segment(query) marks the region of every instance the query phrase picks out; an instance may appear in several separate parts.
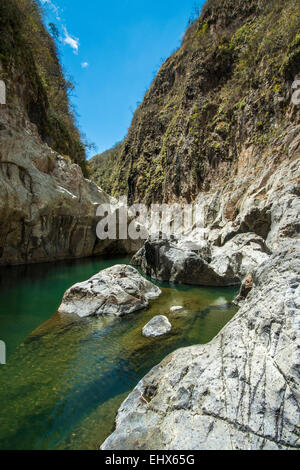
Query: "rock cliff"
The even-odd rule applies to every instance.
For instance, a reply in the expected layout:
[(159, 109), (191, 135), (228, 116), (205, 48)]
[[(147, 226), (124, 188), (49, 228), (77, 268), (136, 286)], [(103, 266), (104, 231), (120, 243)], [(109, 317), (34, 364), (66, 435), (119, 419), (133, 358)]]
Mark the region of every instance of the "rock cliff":
[[(130, 201), (159, 202), (192, 202), (201, 194), (218, 194), (217, 189), (228, 196), (224, 209), (225, 218), (234, 222), (241, 209), (241, 200), (247, 188), (260, 179), (263, 188), (277, 168), (285, 161), (291, 162), (299, 151), (299, 107), (290, 100), (295, 90), (291, 88), (299, 73), (300, 47), (299, 1), (263, 0), (210, 0), (204, 7), (202, 15), (190, 25), (179, 49), (165, 61), (135, 114), (128, 134), (119, 150), (115, 155), (115, 166), (111, 174), (112, 195), (127, 193)], [(267, 231), (265, 226), (259, 236)]]
[(41, 19), (38, 3), (32, 0), (10, 0), (6, 2), (0, 2), (0, 79), (6, 84), (6, 104), (0, 104), (0, 265), (21, 264), (95, 255), (104, 253), (108, 250), (114, 252), (127, 252), (136, 250), (136, 245), (129, 242), (98, 241), (96, 234), (96, 225), (99, 220), (96, 216), (97, 206), (102, 203), (113, 204), (112, 198), (106, 194), (95, 184), (85, 178), (87, 171), (84, 145), (76, 125), (68, 97), (72, 84), (64, 77), (57, 53), (55, 42), (46, 30)]
[(43, 142), (37, 132), (36, 126), (28, 121), (21, 110), (16, 115), (16, 108), (12, 109), (0, 109), (0, 218), (1, 222), (0, 233), (0, 265), (31, 263), (102, 254), (108, 252), (121, 253), (134, 252), (137, 247), (136, 242), (124, 241), (116, 242), (112, 240), (101, 241), (96, 237), (96, 226), (100, 219), (96, 217), (97, 206), (104, 203), (114, 206), (114, 201), (96, 185), (84, 177), (81, 168), (56, 152)]
[[(132, 260), (155, 279), (204, 284), (242, 282), (241, 292), (236, 301), (240, 306), (238, 313), (211, 343), (175, 351), (146, 375), (120, 407), (114, 432), (102, 445), (101, 449), (299, 449), (299, 373), (300, 265), (299, 261), (300, 179), (300, 107), (294, 99), (292, 87), (300, 72), (299, 2), (210, 0), (206, 4), (201, 15), (188, 29), (182, 45), (163, 65), (135, 116), (118, 161), (120, 168), (116, 185), (126, 191), (131, 201), (142, 199), (146, 202), (197, 202), (201, 208), (198, 222), (184, 238), (176, 240), (149, 240)], [(138, 399), (142, 394), (146, 399), (145, 404)]]

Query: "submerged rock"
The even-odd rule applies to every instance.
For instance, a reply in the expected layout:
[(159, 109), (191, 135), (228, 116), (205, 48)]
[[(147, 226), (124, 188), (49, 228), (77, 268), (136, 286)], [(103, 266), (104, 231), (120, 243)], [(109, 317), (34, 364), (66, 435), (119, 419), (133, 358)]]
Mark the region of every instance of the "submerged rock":
[(159, 315), (161, 316), (156, 316), (149, 321), (145, 326), (142, 331), (143, 336), (148, 337), (156, 337), (164, 335), (170, 332), (172, 328), (172, 326), (167, 317), (165, 316)]
[(174, 306), (170, 308), (170, 312), (175, 312), (182, 311), (183, 309), (183, 307), (181, 306)]
[(75, 284), (64, 294), (62, 302), (58, 310), (60, 313), (75, 314), (80, 317), (84, 317), (92, 315), (111, 315), (119, 317), (147, 307), (150, 299), (157, 298), (161, 293), (159, 288), (141, 276), (135, 268), (125, 265), (116, 265), (100, 272), (85, 282)]
[[(239, 312), (211, 343), (177, 350), (150, 371), (141, 381), (120, 407), (116, 420), (116, 430), (102, 445), (102, 450), (163, 449), (209, 450), (216, 449), (284, 449), (299, 448), (299, 392), (300, 380), (299, 370), (300, 266), (300, 254), (295, 245), (288, 245), (284, 250), (272, 256), (255, 270), (253, 277), (253, 286)], [(153, 391), (148, 404), (142, 403), (138, 398), (146, 393), (150, 386)]]

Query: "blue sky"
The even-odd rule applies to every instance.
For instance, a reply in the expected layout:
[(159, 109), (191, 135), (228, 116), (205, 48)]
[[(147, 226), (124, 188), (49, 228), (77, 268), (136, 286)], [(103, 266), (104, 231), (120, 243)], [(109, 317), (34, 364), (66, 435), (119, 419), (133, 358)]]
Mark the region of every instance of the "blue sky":
[(40, 0), (46, 8), (45, 23), (54, 22), (60, 31), (60, 48), (62, 62), (67, 74), (73, 77), (76, 87), (72, 97), (72, 101), (77, 111), (79, 128), (86, 134), (88, 140), (96, 144), (98, 153), (110, 148), (117, 142), (122, 140), (127, 133), (137, 102), (141, 101), (161, 63), (161, 59), (166, 59), (180, 43), (189, 19), (193, 13), (195, 5), (201, 6), (204, 2), (192, 0), (84, 0)]

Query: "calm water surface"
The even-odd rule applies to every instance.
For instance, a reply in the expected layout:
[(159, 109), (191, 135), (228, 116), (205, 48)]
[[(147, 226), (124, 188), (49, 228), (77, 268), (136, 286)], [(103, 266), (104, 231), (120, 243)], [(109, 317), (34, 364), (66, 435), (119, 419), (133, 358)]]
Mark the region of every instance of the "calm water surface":
[[(232, 317), (237, 310), (229, 304), (238, 291), (231, 288), (202, 288), (161, 284), (162, 296), (151, 302), (148, 308), (121, 319), (106, 317), (81, 319), (75, 322), (56, 313), (65, 290), (73, 284), (87, 279), (99, 271), (115, 264), (128, 263), (129, 258), (99, 259), (100, 258), (21, 267), (1, 268), (0, 273), (0, 338), (7, 343), (7, 365), (0, 367), (0, 449), (97, 449), (113, 429), (115, 414), (122, 401), (146, 373), (169, 353), (180, 347), (209, 342)], [(142, 327), (154, 316), (159, 314), (167, 315), (173, 326), (172, 332), (165, 337), (154, 339), (144, 338), (141, 334)], [(184, 312), (170, 313), (170, 307), (182, 304)]]

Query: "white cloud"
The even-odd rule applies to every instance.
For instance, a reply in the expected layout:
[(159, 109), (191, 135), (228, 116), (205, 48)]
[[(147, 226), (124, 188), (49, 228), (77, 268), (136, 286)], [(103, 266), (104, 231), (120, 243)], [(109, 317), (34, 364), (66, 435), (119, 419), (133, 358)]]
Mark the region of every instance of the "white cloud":
[(82, 63), (81, 64), (82, 68), (86, 68), (90, 65), (89, 64), (88, 62), (84, 62)]
[[(55, 15), (56, 19), (60, 22), (62, 30), (63, 30), (64, 37), (60, 38), (61, 42), (65, 45), (69, 45), (72, 49), (74, 53), (74, 54), (78, 55), (79, 47), (80, 43), (79, 38), (76, 37), (69, 34), (65, 25), (61, 23), (63, 22), (63, 21), (60, 15), (61, 9), (57, 6), (55, 4), (52, 0), (40, 0), (41, 3), (49, 8)], [(85, 63), (83, 64), (88, 64), (84, 66), (87, 67), (89, 63)]]
[(69, 34), (66, 27), (64, 25), (63, 28), (65, 37), (63, 39), (63, 43), (70, 46), (73, 50), (74, 54), (78, 55), (79, 43), (80, 45), (79, 39), (70, 35)]
[(59, 7), (56, 6), (52, 1), (53, 0), (40, 0), (42, 4), (47, 5), (55, 14), (57, 20), (59, 21), (61, 20), (59, 12), (60, 11)]

